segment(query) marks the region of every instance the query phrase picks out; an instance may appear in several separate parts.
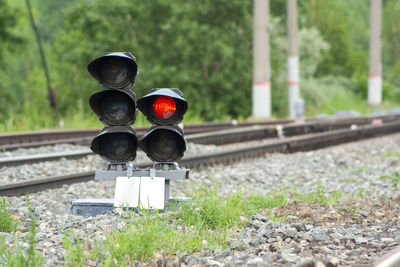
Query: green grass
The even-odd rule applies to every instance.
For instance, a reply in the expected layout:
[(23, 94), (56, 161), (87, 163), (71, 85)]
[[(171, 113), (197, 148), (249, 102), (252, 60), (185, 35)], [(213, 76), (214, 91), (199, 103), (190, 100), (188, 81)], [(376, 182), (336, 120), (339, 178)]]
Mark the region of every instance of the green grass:
[(63, 244), (66, 250), (65, 257), (67, 266), (85, 266), (89, 261), (98, 265), (107, 266), (119, 266), (134, 265), (136, 260), (144, 262), (159, 255), (181, 255), (187, 253), (191, 254), (206, 249), (210, 251), (222, 250), (228, 248), (228, 239), (235, 236), (240, 228), (246, 226), (249, 217), (259, 212), (266, 214), (272, 220), (284, 221), (285, 218), (274, 217), (271, 211), (274, 207), (287, 205), (290, 196), (294, 199), (312, 203), (327, 204), (336, 203), (344, 196), (336, 192), (327, 194), (322, 183), (318, 183), (312, 193), (306, 194), (295, 193), (284, 190), (277, 191), (268, 196), (257, 194), (244, 195), (239, 191), (229, 196), (223, 197), (218, 194), (218, 185), (212, 188), (202, 187), (189, 195), (192, 201), (173, 206), (172, 211), (163, 213), (152, 213), (141, 209), (142, 216), (134, 213), (127, 213), (125, 218), (126, 228), (122, 230), (114, 230), (105, 234), (105, 240), (84, 240), (74, 234), (72, 230), (64, 233)]
[(327, 204), (336, 204), (341, 200), (347, 198), (354, 198), (354, 196), (345, 195), (338, 191), (334, 191), (330, 193), (326, 191), (326, 187), (324, 186), (322, 182), (318, 181), (317, 183), (311, 191), (307, 193), (299, 193), (296, 188), (286, 191), (286, 195), (289, 195), (291, 201), (301, 201), (306, 203), (326, 205)]
[(15, 231), (17, 227), (17, 222), (12, 218), (12, 214), (8, 211), (6, 204), (5, 198), (3, 198), (0, 202), (0, 232), (5, 232), (10, 233)]
[(301, 200), (307, 203), (313, 203), (326, 205), (324, 204), (334, 204), (338, 202), (343, 196), (343, 194), (337, 191), (333, 191), (332, 193), (328, 194), (325, 189), (325, 188), (321, 182), (318, 182), (314, 189), (314, 192), (303, 194), (301, 194), (297, 195), (297, 199)]
[(400, 181), (400, 173), (398, 172), (393, 173), (395, 174), (387, 175), (383, 175), (379, 178), (384, 179), (388, 179), (392, 182), (393, 188), (394, 191), (398, 191), (399, 190), (398, 185)]
[(25, 238), (25, 240), (28, 244), (28, 247), (26, 248), (20, 243), (16, 236), (15, 237), (11, 248), (8, 247), (5, 240), (5, 237), (0, 238), (0, 258), (1, 266), (8, 267), (12, 267), (23, 266), (32, 267), (43, 266), (44, 259), (42, 255), (38, 253), (35, 249), (38, 241), (36, 238), (36, 223), (32, 213), (32, 209), (29, 202), (29, 198), (27, 195), (27, 205), (29, 212), (30, 228), (28, 233)]
[(227, 197), (218, 196), (216, 185), (213, 189), (201, 188), (190, 195), (192, 202), (174, 206), (171, 212), (165, 213), (152, 213), (142, 210), (142, 216), (131, 213), (126, 218), (127, 227), (122, 231), (115, 230), (110, 233), (106, 234), (106, 239), (101, 241), (97, 240), (93, 242), (83, 241), (80, 237), (74, 238), (72, 231), (64, 233), (63, 243), (66, 250), (65, 256), (67, 265), (72, 266), (84, 266), (88, 260), (103, 264), (102, 266), (121, 265), (134, 265), (135, 260), (146, 261), (154, 257), (156, 252), (159, 255), (181, 255), (185, 253), (192, 253), (206, 249), (213, 251), (227, 249), (227, 238), (236, 234), (236, 230), (247, 222), (243, 218), (265, 209), (269, 209), (286, 203), (286, 196), (276, 194), (269, 197), (258, 195), (243, 196), (240, 192)]
[(382, 154), (382, 157), (395, 157), (400, 158), (400, 152), (389, 152)]

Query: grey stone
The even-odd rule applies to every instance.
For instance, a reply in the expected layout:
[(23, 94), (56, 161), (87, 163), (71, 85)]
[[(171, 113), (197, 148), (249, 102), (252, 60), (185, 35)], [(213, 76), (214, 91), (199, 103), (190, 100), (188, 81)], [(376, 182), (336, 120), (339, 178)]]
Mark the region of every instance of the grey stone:
[(305, 259), (301, 261), (296, 264), (295, 267), (313, 267), (315, 266), (314, 261), (313, 259)]
[(290, 226), (294, 228), (298, 231), (306, 231), (306, 227), (304, 223), (302, 222), (295, 222), (297, 223), (292, 223)]
[(254, 247), (257, 247), (263, 243), (264, 243), (264, 239), (257, 236), (256, 235), (253, 239), (253, 240), (250, 241), (249, 244)]
[(257, 214), (253, 216), (254, 218), (254, 219), (264, 222), (268, 222), (269, 220), (268, 218), (262, 215), (257, 213)]
[(222, 257), (224, 258), (228, 256), (232, 253), (232, 250), (229, 248), (225, 249), (227, 250), (222, 251), (215, 255), (216, 258), (220, 258)]

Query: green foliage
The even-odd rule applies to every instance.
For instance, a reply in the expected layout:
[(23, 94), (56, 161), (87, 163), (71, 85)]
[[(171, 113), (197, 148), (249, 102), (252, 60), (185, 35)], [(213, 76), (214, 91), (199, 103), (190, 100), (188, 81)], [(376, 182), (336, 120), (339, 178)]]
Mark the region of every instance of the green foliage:
[(220, 232), (221, 230), (237, 226), (240, 221), (240, 216), (247, 215), (249, 205), (240, 193), (235, 193), (229, 198), (224, 198), (218, 195), (217, 187), (215, 187), (211, 190), (206, 187), (202, 187), (195, 192), (195, 193), (191, 195), (191, 203), (182, 204), (182, 211), (178, 213), (178, 218), (181, 219), (184, 224), (188, 226), (195, 226), (201, 229), (214, 229)]
[(16, 9), (9, 6), (7, 0), (0, 0), (0, 43), (2, 44), (2, 48), (0, 50), (0, 63), (2, 63), (2, 56), (5, 49), (12, 49), (15, 45), (20, 43), (22, 40), (14, 31), (15, 27), (17, 23), (17, 18), (19, 10)]
[[(66, 249), (65, 259), (69, 266), (85, 266), (88, 259), (102, 263), (106, 266), (110, 266), (111, 262), (116, 262), (121, 265), (134, 265), (135, 260), (145, 261), (154, 257), (156, 253), (167, 255), (190, 253), (201, 250), (205, 246), (215, 249), (222, 247), (220, 237), (212, 232), (198, 231), (197, 229), (177, 227), (176, 225), (170, 223), (170, 218), (156, 213), (152, 214), (143, 210), (143, 216), (139, 217), (132, 213), (128, 217), (129, 222), (123, 231), (114, 231), (106, 236), (105, 240), (96, 240), (93, 245), (89, 245), (88, 241), (84, 241), (78, 236), (74, 242), (72, 232), (64, 233), (63, 244)], [(208, 241), (204, 246), (204, 240)]]
[(329, 194), (326, 191), (326, 189), (324, 185), (319, 181), (315, 186), (313, 192), (308, 193), (304, 194), (294, 193), (294, 198), (305, 202), (307, 203), (324, 204), (322, 205), (330, 204), (334, 204), (338, 203), (338, 201), (344, 198), (344, 196), (341, 192), (335, 191)]
[(8, 210), (6, 206), (6, 202), (4, 197), (1, 202), (0, 200), (0, 232), (6, 232), (10, 233), (15, 231), (17, 226), (17, 222), (12, 218), (12, 215)]
[(35, 249), (38, 241), (36, 237), (36, 223), (32, 213), (32, 209), (30, 205), (29, 196), (27, 196), (27, 206), (29, 211), (30, 229), (24, 240), (28, 243), (28, 247), (26, 249), (19, 241), (16, 236), (14, 239), (13, 248), (7, 248), (6, 242), (4, 238), (0, 238), (0, 261), (2, 266), (6, 267), (25, 266), (30, 267), (34, 267), (43, 266), (44, 259), (42, 255), (38, 253)]
[(58, 65), (56, 80), (56, 88), (68, 88), (67, 94), (63, 94), (61, 110), (64, 112), (74, 99), (86, 99), (100, 86), (84, 71), (89, 61), (107, 51), (130, 51), (136, 56), (140, 71), (135, 91), (142, 97), (149, 89), (159, 87), (179, 87), (185, 94), (191, 109), (205, 119), (210, 120), (228, 115), (236, 117), (249, 115), (250, 111), (246, 97), (250, 93), (251, 73), (246, 72), (251, 66), (251, 43), (243, 41), (251, 38), (250, 3), (244, 6), (242, 1), (206, 1), (199, 5), (184, 1), (125, 1), (117, 1), (112, 5), (103, 1), (77, 1), (66, 10), (66, 31), (57, 36), (55, 44), (55, 61), (67, 63)]
[(79, 236), (74, 238), (72, 231), (64, 232), (63, 244), (66, 250), (65, 258), (68, 266), (84, 266), (89, 259), (108, 267), (113, 264), (122, 265), (133, 265), (136, 260), (145, 261), (158, 255), (181, 255), (185, 253), (191, 253), (205, 249), (213, 251), (219, 249), (225, 249), (227, 245), (227, 237), (234, 235), (236, 229), (246, 222), (243, 218), (266, 209), (286, 204), (285, 196), (276, 194), (270, 197), (264, 197), (260, 195), (253, 195), (246, 197), (240, 193), (236, 193), (229, 197), (222, 197), (218, 195), (216, 185), (210, 191), (203, 187), (190, 194), (191, 199), (190, 203), (182, 203), (174, 207), (172, 212), (163, 214), (153, 213), (143, 210), (141, 216), (131, 213), (125, 218), (126, 228), (122, 230), (115, 230), (107, 235), (105, 240), (91, 242), (82, 240)]
[(306, 103), (306, 116), (312, 116), (320, 113), (333, 114), (338, 110), (354, 110), (363, 113), (367, 112), (366, 99), (358, 95), (356, 95), (352, 92), (354, 85), (351, 80), (342, 76), (327, 76), (315, 79), (304, 79), (302, 82), (302, 93)]
[(382, 58), (385, 65), (389, 67), (387, 71), (384, 71), (384, 78), (389, 79), (394, 85), (400, 86), (400, 78), (398, 74), (400, 69), (400, 25), (400, 16), (399, 18), (400, 10), (400, 2), (395, 0), (387, 0), (383, 8), (383, 10), (382, 35), (383, 42), (382, 43), (384, 53), (382, 53)]
[(394, 151), (396, 152), (388, 152), (383, 154), (382, 156), (385, 157), (395, 157), (400, 158), (400, 152)]
[[(341, 75), (349, 77), (360, 68), (365, 66), (355, 59), (354, 49), (352, 47), (349, 31), (349, 17), (347, 17), (345, 11), (347, 8), (347, 4), (342, 1), (330, 0), (318, 1), (308, 0), (303, 2), (301, 6), (306, 14), (306, 24), (317, 28), (321, 33), (323, 37), (329, 44), (331, 48), (329, 53), (325, 53), (323, 59), (318, 66), (317, 74), (319, 76), (328, 74), (333, 75)], [(363, 73), (367, 74), (366, 69)], [(337, 12), (333, 12), (333, 10), (337, 10)]]
[[(252, 55), (252, 2), (237, 0), (207, 0), (200, 3), (180, 0), (149, 1), (129, 0), (120, 0), (110, 3), (99, 0), (69, 0), (65, 1), (31, 0), (33, 12), (44, 42), (52, 85), (57, 90), (59, 109), (65, 127), (102, 127), (88, 106), (88, 98), (94, 92), (100, 90), (100, 86), (87, 74), (86, 67), (89, 61), (109, 51), (130, 51), (136, 56), (140, 71), (135, 91), (139, 98), (155, 87), (178, 87), (183, 91), (189, 103), (187, 121), (247, 119), (250, 115), (251, 107)], [(298, 1), (299, 41), (301, 93), (306, 101), (307, 114), (333, 113), (341, 109), (354, 109), (367, 112), (366, 101), (368, 69), (369, 4), (364, 0), (305, 0)], [(37, 46), (24, 1), (0, 0), (0, 127), (0, 131), (17, 131), (59, 127), (47, 99), (46, 81), (42, 70)], [(274, 116), (287, 116), (287, 59), (286, 0), (270, 1), (271, 16), (270, 27), (272, 82), (272, 107)], [(399, 5), (397, 0), (383, 1), (382, 31), (383, 61), (383, 95), (386, 107), (400, 103), (400, 78)], [(327, 92), (334, 98), (324, 97), (323, 105), (315, 95), (322, 96)]]
[(211, 188), (201, 187), (189, 195), (191, 202), (181, 203), (173, 207), (171, 212), (163, 213), (152, 212), (141, 210), (140, 215), (128, 212), (123, 220), (126, 225), (125, 229), (115, 230), (106, 234), (105, 240), (82, 240), (79, 235), (74, 237), (73, 230), (64, 233), (63, 244), (66, 250), (65, 258), (67, 266), (85, 266), (89, 261), (98, 265), (107, 266), (119, 266), (134, 265), (136, 260), (146, 262), (152, 257), (174, 255), (179, 256), (186, 253), (193, 253), (206, 249), (210, 251), (226, 249), (228, 237), (233, 237), (239, 228), (245, 226), (248, 221), (247, 217), (260, 212), (268, 214), (270, 219), (282, 221), (284, 219), (272, 216), (271, 210), (275, 207), (287, 205), (289, 196), (292, 200), (300, 200), (308, 203), (329, 204), (336, 203), (345, 196), (337, 192), (327, 193), (322, 183), (318, 183), (312, 193), (302, 194), (283, 190), (277, 191), (267, 197), (259, 194), (253, 194), (245, 196), (239, 192), (234, 193), (230, 196), (223, 197), (218, 194), (218, 186), (215, 185)]
[(282, 191), (275, 191), (270, 197), (266, 197), (260, 194), (252, 194), (248, 197), (249, 207), (250, 213), (254, 213), (254, 212), (270, 210), (275, 207), (283, 206), (287, 204), (287, 196), (286, 192)]
[(398, 172), (393, 173), (395, 174), (389, 175), (383, 175), (382, 174), (381, 179), (388, 179), (392, 182), (393, 188), (393, 189), (395, 192), (399, 190), (398, 185), (400, 181), (400, 173)]
[(69, 266), (84, 266), (87, 257), (86, 253), (84, 253), (87, 249), (87, 243), (83, 241), (79, 235), (77, 235), (75, 240), (74, 240), (72, 231), (70, 228), (70, 231), (65, 231), (63, 234), (62, 242), (64, 247), (66, 250), (64, 257)]

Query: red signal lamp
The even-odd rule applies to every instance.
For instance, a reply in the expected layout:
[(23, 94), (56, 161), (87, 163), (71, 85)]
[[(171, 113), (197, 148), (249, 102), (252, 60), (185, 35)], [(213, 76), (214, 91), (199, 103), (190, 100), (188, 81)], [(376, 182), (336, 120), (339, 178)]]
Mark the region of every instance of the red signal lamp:
[(173, 98), (168, 96), (158, 96), (153, 103), (153, 111), (156, 116), (161, 119), (167, 119), (171, 117), (175, 113), (176, 109), (176, 104)]
[(183, 116), (189, 106), (183, 96), (182, 92), (178, 89), (174, 88), (162, 88), (160, 89), (154, 89), (148, 94), (141, 98), (137, 101), (137, 105), (139, 109), (153, 125), (177, 125), (183, 120)]

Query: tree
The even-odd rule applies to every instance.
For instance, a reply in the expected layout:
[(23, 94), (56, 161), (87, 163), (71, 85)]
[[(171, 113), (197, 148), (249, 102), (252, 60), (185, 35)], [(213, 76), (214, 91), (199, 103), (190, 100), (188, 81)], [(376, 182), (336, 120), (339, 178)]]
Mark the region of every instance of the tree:
[(226, 116), (239, 117), (246, 117), (250, 114), (251, 62), (251, 2), (247, 3), (239, 0), (204, 1), (200, 3), (182, 0), (148, 1), (121, 0), (110, 4), (100, 0), (93, 1), (78, 1), (66, 10), (66, 30), (56, 37), (54, 59), (58, 64), (56, 88), (64, 88), (60, 101), (64, 112), (78, 98), (86, 102), (90, 94), (98, 88), (88, 76), (85, 70), (88, 61), (108, 51), (130, 51), (136, 56), (140, 72), (135, 90), (139, 95), (144, 95), (149, 89), (157, 87), (180, 87), (189, 101), (190, 110), (204, 119), (210, 120)]
[[(9, 51), (14, 49), (17, 45), (22, 43), (22, 38), (15, 33), (14, 30), (17, 24), (18, 10), (10, 7), (7, 2), (7, 0), (0, 0), (0, 61), (0, 71), (4, 71), (5, 62), (4, 57), (5, 53)], [(0, 79), (0, 90), (1, 94), (0, 101), (0, 121), (4, 121), (6, 115), (15, 102), (16, 93), (15, 95), (12, 90), (9, 90), (4, 84), (3, 79)], [(0, 78), (3, 78), (1, 74)]]

